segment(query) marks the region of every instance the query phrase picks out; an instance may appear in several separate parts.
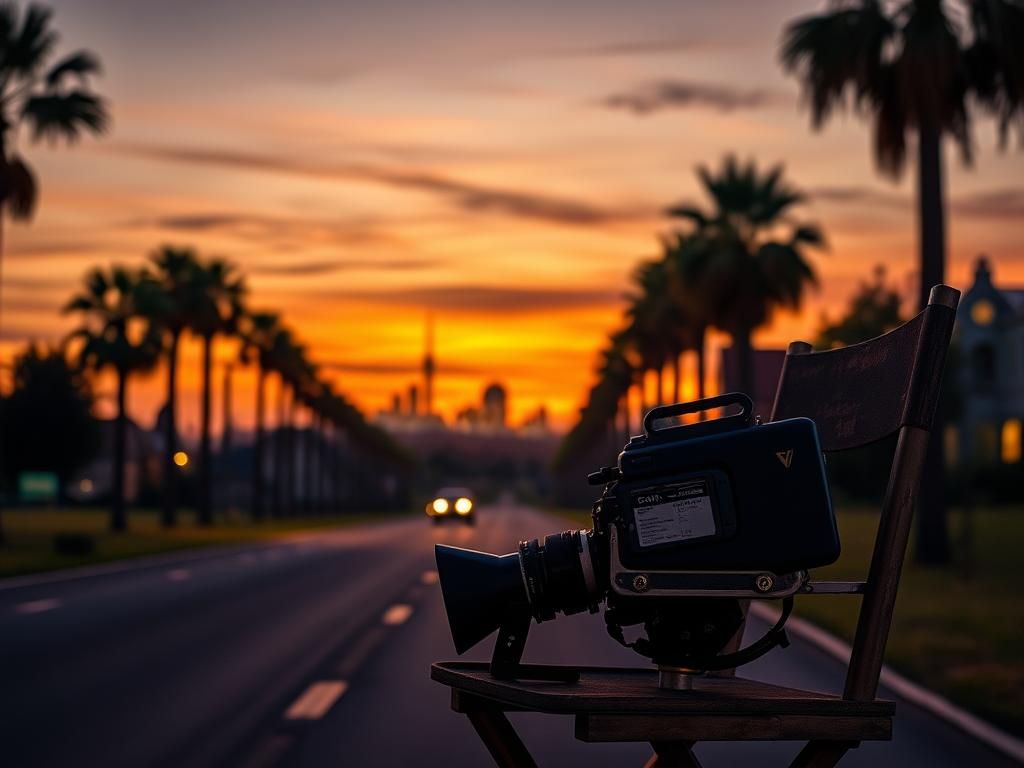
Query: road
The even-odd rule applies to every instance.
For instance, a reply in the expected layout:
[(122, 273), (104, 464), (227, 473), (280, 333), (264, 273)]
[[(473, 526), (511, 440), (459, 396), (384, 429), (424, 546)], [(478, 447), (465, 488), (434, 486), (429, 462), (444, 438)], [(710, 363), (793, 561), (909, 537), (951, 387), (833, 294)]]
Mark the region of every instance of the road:
[[(254, 768), (341, 766), (487, 766), (490, 760), (465, 718), (450, 712), (448, 690), (428, 679), (430, 662), (454, 656), (433, 568), (432, 544), (439, 542), (498, 552), (510, 551), (519, 539), (556, 531), (565, 524), (529, 508), (505, 504), (482, 509), (478, 527), (432, 527), (422, 518), (292, 537), (279, 542), (181, 554), (38, 583), (0, 582), (0, 765), (10, 768), (45, 766), (144, 766), (185, 768), (226, 765)], [(946, 724), (904, 703), (899, 703), (893, 742), (863, 745), (842, 763), (849, 768), (891, 766), (1006, 766), (1010, 763)], [(573, 740), (571, 718), (525, 714), (511, 717), (541, 765), (640, 766), (650, 753), (644, 745), (589, 745)], [(632, 665), (644, 662), (606, 637), (600, 616), (575, 616), (532, 627), (526, 658), (534, 661)], [(745, 674), (778, 683), (835, 692), (841, 685), (843, 669), (836, 661), (800, 641), (745, 668)], [(793, 743), (701, 746), (696, 750), (707, 766), (784, 764), (797, 748)], [(487, 659), (490, 645), (485, 642), (467, 657)]]

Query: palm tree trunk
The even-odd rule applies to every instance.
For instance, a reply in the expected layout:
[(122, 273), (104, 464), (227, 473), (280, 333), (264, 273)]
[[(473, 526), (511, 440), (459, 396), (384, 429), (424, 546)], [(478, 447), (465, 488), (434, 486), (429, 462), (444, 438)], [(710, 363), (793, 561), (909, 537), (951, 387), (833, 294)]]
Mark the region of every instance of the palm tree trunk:
[(306, 436), (304, 452), (304, 459), (306, 474), (304, 508), (307, 513), (315, 513), (316, 505), (316, 468), (315, 464), (316, 448), (316, 411), (310, 406), (309, 413), (309, 424)]
[(170, 528), (176, 526), (176, 511), (178, 476), (179, 470), (173, 459), (177, 449), (176, 404), (176, 384), (180, 331), (173, 329), (168, 350), (167, 398), (165, 418), (165, 449), (163, 465), (163, 491), (161, 521), (163, 527)]
[(110, 527), (113, 532), (120, 532), (125, 531), (127, 527), (125, 504), (125, 476), (127, 416), (126, 411), (126, 393), (128, 373), (123, 370), (117, 370), (117, 412), (114, 425), (114, 457), (112, 499)]
[[(935, 125), (925, 125), (920, 128), (919, 143), (919, 180), (920, 274), (919, 307), (926, 307), (931, 287), (944, 281), (945, 241), (944, 202), (941, 145), (941, 133)], [(924, 468), (917, 512), (916, 559), (921, 564), (942, 565), (950, 562), (951, 556), (945, 494), (945, 469), (943, 437), (944, 429), (943, 407), (940, 401), (935, 417)]]
[(266, 371), (262, 364), (258, 364), (257, 372), (255, 428), (251, 496), (251, 513), (253, 520), (260, 521), (265, 517), (265, 507), (263, 498), (264, 490), (264, 423)]
[(656, 376), (657, 398), (656, 406), (664, 405), (664, 362), (662, 359), (658, 364)]
[(698, 330), (696, 347), (697, 359), (697, 398), (702, 400), (705, 396), (706, 360), (705, 352), (706, 342), (706, 328), (703, 327)]
[(295, 424), (295, 417), (297, 393), (293, 387), (290, 394), (288, 412), (288, 424), (287, 428), (288, 442), (287, 453), (288, 479), (287, 488), (288, 494), (285, 515), (289, 517), (297, 516), (298, 485), (300, 477), (298, 463), (298, 442)]
[(272, 492), (273, 505), (272, 514), (274, 518), (282, 517), (284, 508), (285, 486), (285, 464), (286, 448), (285, 437), (286, 403), (287, 389), (283, 377), (279, 377), (277, 395), (277, 407), (276, 426), (274, 446), (273, 494)]
[[(7, 485), (7, 474), (4, 433), (4, 410), (5, 406), (4, 393), (0, 390), (0, 546), (6, 542), (2, 517), (2, 506)], [(0, 292), (2, 292), (2, 267), (4, 239), (3, 221), (5, 210), (4, 202), (0, 199)], [(2, 135), (0, 135), (0, 161), (5, 160), (5, 152)], [(0, 296), (0, 334), (2, 334), (2, 296)]]
[(751, 330), (747, 328), (738, 328), (733, 335), (733, 344), (736, 357), (738, 377), (737, 382), (739, 391), (746, 394), (755, 400), (756, 396), (754, 390), (754, 371), (753, 350), (751, 340)]
[(640, 408), (638, 424), (642, 427), (646, 413), (648, 409), (646, 387), (646, 375), (647, 371), (646, 369), (641, 372), (639, 384), (640, 392)]
[(201, 419), (199, 482), (199, 492), (197, 521), (200, 526), (208, 526), (213, 524), (212, 507), (212, 459), (210, 427), (211, 415), (212, 352), (213, 334), (203, 336), (202, 384)]
[(672, 402), (677, 404), (680, 400), (681, 384), (681, 360), (680, 362), (681, 353), (675, 351), (672, 356), (673, 383), (672, 394)]

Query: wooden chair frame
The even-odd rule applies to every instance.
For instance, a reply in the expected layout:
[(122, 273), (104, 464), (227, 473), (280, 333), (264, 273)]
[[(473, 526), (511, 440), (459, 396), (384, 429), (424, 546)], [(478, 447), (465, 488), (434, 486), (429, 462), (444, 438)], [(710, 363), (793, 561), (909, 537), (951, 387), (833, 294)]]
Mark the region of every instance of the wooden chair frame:
[(833, 452), (860, 447), (896, 434), (897, 441), (867, 579), (857, 583), (812, 582), (811, 594), (850, 593), (863, 595), (843, 696), (839, 697), (779, 687), (735, 677), (700, 678), (692, 693), (658, 691), (652, 670), (581, 669), (581, 682), (570, 686), (494, 680), (484, 664), (467, 663), (433, 664), (432, 678), (452, 687), (452, 709), (466, 715), (501, 768), (529, 768), (536, 765), (504, 713), (510, 711), (538, 711), (576, 716), (576, 737), (585, 741), (641, 741), (651, 743), (655, 753), (646, 766), (700, 766), (691, 748), (696, 742), (710, 740), (798, 740), (807, 742), (791, 764), (792, 768), (830, 768), (861, 741), (890, 739), (894, 704), (875, 699), (914, 510), (940, 390), (941, 377), (960, 294), (946, 285), (933, 287), (927, 307), (912, 320), (884, 336), (844, 348), (815, 353), (805, 341), (790, 344), (777, 388), (772, 420), (806, 415), (816, 421), (823, 450)]

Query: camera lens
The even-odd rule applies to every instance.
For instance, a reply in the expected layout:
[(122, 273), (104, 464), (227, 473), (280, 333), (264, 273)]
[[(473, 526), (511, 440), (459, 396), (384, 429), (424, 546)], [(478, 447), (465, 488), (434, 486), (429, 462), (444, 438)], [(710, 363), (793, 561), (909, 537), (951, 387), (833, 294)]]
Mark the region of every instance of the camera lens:
[(605, 569), (595, 568), (600, 548), (594, 546), (592, 531), (573, 530), (546, 536), (542, 545), (538, 538), (521, 542), (519, 546), (519, 561), (531, 611), (537, 622), (553, 619), (557, 611), (567, 615), (595, 609), (604, 591), (599, 576)]

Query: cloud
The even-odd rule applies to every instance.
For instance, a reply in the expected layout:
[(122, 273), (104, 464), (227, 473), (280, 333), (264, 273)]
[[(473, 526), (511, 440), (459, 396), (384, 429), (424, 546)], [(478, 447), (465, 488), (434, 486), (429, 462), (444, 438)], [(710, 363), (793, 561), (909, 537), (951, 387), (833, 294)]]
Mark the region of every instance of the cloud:
[(494, 213), (564, 225), (591, 226), (651, 217), (651, 210), (617, 210), (605, 208), (579, 200), (470, 182), (434, 172), (357, 163), (328, 164), (324, 163), (313, 164), (285, 157), (220, 149), (124, 144), (119, 146), (120, 151), (137, 156), (171, 162), (182, 162), (243, 170), (291, 174), (323, 179), (374, 183), (397, 188), (434, 194), (471, 213)]
[[(318, 361), (317, 365), (321, 368), (339, 372), (378, 375), (419, 375), (422, 371), (422, 366), (416, 361), (401, 363), (369, 361), (364, 362), (338, 361)], [(446, 363), (442, 362), (437, 365), (436, 373), (440, 375), (460, 375), (479, 376), (488, 375), (491, 371), (487, 368), (456, 363)]]
[[(948, 208), (951, 214), (962, 218), (1017, 221), (1024, 217), (1024, 188), (1009, 187), (988, 191), (982, 191), (958, 195), (950, 199)], [(904, 210), (914, 208), (915, 202), (911, 196), (879, 190), (863, 186), (827, 186), (809, 189), (810, 199), (841, 204), (858, 204)]]
[(330, 274), (343, 271), (373, 270), (390, 271), (412, 271), (431, 268), (443, 263), (436, 259), (371, 259), (361, 258), (348, 260), (327, 260), (258, 265), (251, 266), (248, 270), (255, 274), (286, 276), (314, 276)]
[(956, 197), (951, 201), (950, 208), (954, 215), (985, 219), (1008, 220), (1016, 222), (1024, 218), (1024, 188), (1004, 188), (990, 191), (972, 193)]
[(639, 116), (644, 116), (667, 109), (707, 108), (726, 113), (738, 109), (752, 109), (782, 103), (785, 99), (784, 95), (765, 89), (740, 90), (726, 85), (693, 81), (675, 80), (662, 80), (642, 84), (631, 90), (612, 94), (601, 100), (600, 104), (608, 108), (627, 111)]
[(858, 203), (899, 208), (908, 208), (912, 203), (911, 199), (906, 196), (896, 193), (890, 193), (864, 186), (824, 186), (808, 189), (808, 195), (811, 200), (844, 204), (851, 203)]
[(554, 58), (638, 56), (680, 52), (708, 48), (709, 42), (677, 38), (665, 38), (601, 43), (590, 46), (560, 48), (547, 51), (542, 55)]
[(348, 300), (438, 309), (478, 312), (492, 314), (513, 314), (598, 306), (618, 306), (621, 302), (620, 291), (613, 289), (584, 289), (506, 288), (466, 284), (446, 285), (402, 288), (390, 290), (379, 290), (330, 292), (331, 299)]

